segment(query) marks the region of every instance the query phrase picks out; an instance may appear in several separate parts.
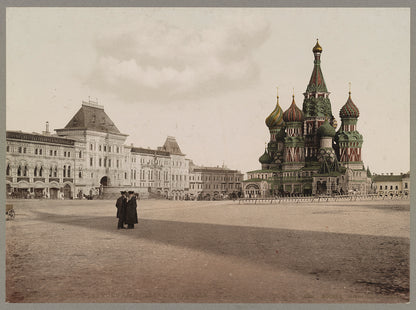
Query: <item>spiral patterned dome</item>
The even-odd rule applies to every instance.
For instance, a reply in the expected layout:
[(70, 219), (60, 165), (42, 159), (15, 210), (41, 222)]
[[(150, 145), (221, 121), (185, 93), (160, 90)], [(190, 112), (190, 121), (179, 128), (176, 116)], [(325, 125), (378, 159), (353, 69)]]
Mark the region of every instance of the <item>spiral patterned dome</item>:
[(272, 161), (272, 159), (266, 150), (265, 150), (264, 154), (259, 158), (259, 162), (262, 164), (270, 164)]
[(334, 128), (330, 124), (326, 119), (325, 122), (318, 128), (317, 132), (318, 136), (323, 137), (334, 137), (336, 133)]
[(351, 92), (349, 92), (349, 97), (346, 103), (341, 109), (339, 114), (341, 118), (358, 118), (359, 116), (359, 110), (355, 104), (353, 102), (351, 98)]
[(322, 53), (322, 48), (319, 44), (318, 40), (317, 38), (317, 42), (313, 49), (313, 53), (320, 52), (318, 53)]
[(283, 115), (283, 118), (285, 122), (302, 122), (304, 118), (304, 115), (302, 111), (297, 107), (294, 98), (294, 94), (292, 97), (292, 103), (288, 109), (288, 110), (285, 111)]
[(277, 100), (276, 107), (266, 119), (265, 122), (268, 128), (270, 129), (280, 127), (284, 125), (283, 116), (283, 111), (279, 104), (278, 99)]

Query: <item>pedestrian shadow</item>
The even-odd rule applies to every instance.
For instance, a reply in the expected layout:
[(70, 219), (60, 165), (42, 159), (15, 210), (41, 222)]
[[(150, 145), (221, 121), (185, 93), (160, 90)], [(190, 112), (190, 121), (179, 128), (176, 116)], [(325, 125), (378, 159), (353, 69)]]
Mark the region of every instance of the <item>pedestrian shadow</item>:
[[(227, 225), (148, 219), (139, 219), (139, 223), (135, 225), (135, 229), (123, 232), (123, 236), (148, 240), (174, 246), (178, 246), (219, 255), (233, 257), (257, 264), (279, 269), (287, 269), (309, 275), (321, 279), (365, 283), (378, 286), (389, 292), (400, 292), (409, 293), (409, 250), (410, 242), (408, 238), (339, 233), (257, 227)], [(122, 233), (116, 230), (116, 219), (112, 217), (61, 216), (38, 211), (34, 211), (44, 221), (102, 230), (107, 232)]]

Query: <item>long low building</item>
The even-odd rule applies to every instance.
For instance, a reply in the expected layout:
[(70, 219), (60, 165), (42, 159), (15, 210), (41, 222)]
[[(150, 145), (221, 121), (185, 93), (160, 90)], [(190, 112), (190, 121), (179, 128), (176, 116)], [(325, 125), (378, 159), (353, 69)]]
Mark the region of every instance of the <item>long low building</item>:
[(393, 173), (387, 174), (379, 174), (373, 175), (373, 182), (376, 193), (380, 196), (401, 196), (403, 195), (408, 196), (410, 192), (410, 172), (406, 173), (403, 173), (399, 175), (394, 175)]
[[(141, 197), (167, 198), (175, 200), (196, 197), (193, 183), (195, 175), (190, 170), (190, 161), (182, 152), (175, 138), (168, 136), (164, 144), (156, 149), (143, 148), (125, 144), (128, 135), (121, 133), (105, 112), (103, 106), (91, 101), (83, 102), (81, 107), (64, 128), (55, 130), (55, 134), (50, 132), (48, 122), (43, 133), (27, 133), (19, 131), (6, 131), (6, 189), (8, 198), (37, 198), (68, 199), (98, 196), (104, 198), (112, 198), (118, 194), (120, 190), (131, 189), (139, 193)], [(234, 181), (227, 183), (226, 193), (233, 185), (233, 191), (238, 191)], [(224, 173), (236, 174), (235, 170), (224, 169)]]

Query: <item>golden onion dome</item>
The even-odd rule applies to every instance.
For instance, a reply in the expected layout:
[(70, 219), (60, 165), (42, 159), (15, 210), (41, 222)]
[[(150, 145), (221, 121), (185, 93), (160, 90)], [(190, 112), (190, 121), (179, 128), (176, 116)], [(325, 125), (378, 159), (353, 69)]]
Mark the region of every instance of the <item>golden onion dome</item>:
[(270, 115), (266, 118), (265, 122), (266, 124), (269, 129), (281, 127), (284, 125), (283, 116), (283, 111), (279, 104), (279, 96), (277, 96), (277, 101), (275, 109), (272, 111)]
[(317, 38), (317, 42), (313, 49), (313, 53), (318, 53), (316, 52), (322, 53), (322, 48), (319, 44), (318, 40)]

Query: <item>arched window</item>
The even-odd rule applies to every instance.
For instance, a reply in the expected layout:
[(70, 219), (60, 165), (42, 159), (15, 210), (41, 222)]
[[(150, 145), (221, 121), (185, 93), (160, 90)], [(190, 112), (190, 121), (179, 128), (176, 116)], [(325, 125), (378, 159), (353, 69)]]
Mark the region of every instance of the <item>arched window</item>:
[(10, 166), (8, 163), (6, 170), (6, 175), (9, 176), (10, 174)]
[(36, 178), (37, 174), (37, 167), (35, 167), (34, 170), (34, 175)]
[(28, 169), (26, 165), (24, 168), (24, 176), (27, 176), (28, 173)]
[(52, 167), (50, 167), (49, 173), (49, 177), (52, 177), (53, 171)]
[(21, 174), (21, 169), (22, 171), (20, 164), (17, 170), (17, 176), (21, 176), (22, 172)]
[(64, 164), (63, 169), (63, 177), (66, 177), (66, 167)]
[(57, 171), (58, 173), (57, 168), (58, 167), (55, 167), (54, 172), (54, 177), (57, 177)]
[(67, 177), (71, 177), (71, 168), (69, 165), (67, 168)]
[(39, 170), (39, 176), (42, 177), (43, 175), (43, 167), (41, 166)]

